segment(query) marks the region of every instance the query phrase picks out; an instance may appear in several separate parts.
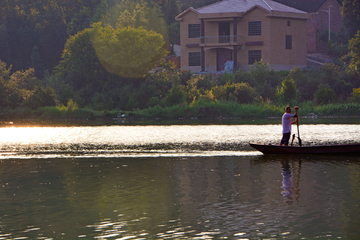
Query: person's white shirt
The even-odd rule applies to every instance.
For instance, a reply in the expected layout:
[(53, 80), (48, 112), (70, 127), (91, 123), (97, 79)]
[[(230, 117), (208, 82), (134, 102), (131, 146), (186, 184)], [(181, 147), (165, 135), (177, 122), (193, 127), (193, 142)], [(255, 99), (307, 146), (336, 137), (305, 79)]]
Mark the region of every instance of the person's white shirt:
[(286, 133), (291, 133), (291, 119), (294, 118), (294, 114), (288, 113), (284, 113), (282, 119), (283, 134)]

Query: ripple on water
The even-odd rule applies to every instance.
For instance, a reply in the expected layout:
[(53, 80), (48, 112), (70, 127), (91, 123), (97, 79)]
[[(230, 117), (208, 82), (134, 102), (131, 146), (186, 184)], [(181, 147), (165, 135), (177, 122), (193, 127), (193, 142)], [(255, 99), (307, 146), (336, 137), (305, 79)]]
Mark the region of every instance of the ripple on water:
[[(247, 144), (253, 142), (269, 144), (278, 144), (281, 134), (281, 125), (207, 125), (203, 126), (183, 125), (181, 126), (115, 126), (81, 127), (56, 127), (0, 128), (0, 158), (26, 156), (34, 157), (38, 156), (43, 157), (49, 156), (62, 157), (85, 156), (94, 157), (115, 155), (122, 156), (145, 154), (144, 156), (181, 155), (199, 155), (212, 153), (214, 155), (233, 155), (237, 153), (248, 154), (253, 151)], [(358, 137), (360, 133), (360, 125), (301, 125), (300, 130), (303, 145), (320, 145), (359, 142)]]

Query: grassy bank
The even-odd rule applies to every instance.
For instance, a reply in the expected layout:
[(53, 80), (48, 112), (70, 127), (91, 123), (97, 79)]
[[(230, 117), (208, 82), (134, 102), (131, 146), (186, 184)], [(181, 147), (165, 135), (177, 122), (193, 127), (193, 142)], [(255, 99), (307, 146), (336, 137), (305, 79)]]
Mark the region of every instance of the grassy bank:
[[(31, 119), (42, 120), (97, 120), (132, 119), (205, 119), (228, 118), (254, 118), (279, 117), (283, 114), (285, 106), (274, 105), (270, 104), (239, 104), (235, 102), (204, 102), (193, 104), (176, 105), (171, 107), (163, 108), (159, 106), (151, 107), (146, 109), (130, 111), (112, 110), (97, 111), (87, 108), (69, 108), (64, 106), (39, 108), (35, 110), (31, 110), (27, 108), (9, 109), (0, 109), (0, 121), (11, 121)], [(320, 116), (360, 116), (360, 103), (333, 104), (323, 105), (313, 105), (310, 103), (302, 103), (299, 110), (300, 116), (311, 116), (315, 115)]]

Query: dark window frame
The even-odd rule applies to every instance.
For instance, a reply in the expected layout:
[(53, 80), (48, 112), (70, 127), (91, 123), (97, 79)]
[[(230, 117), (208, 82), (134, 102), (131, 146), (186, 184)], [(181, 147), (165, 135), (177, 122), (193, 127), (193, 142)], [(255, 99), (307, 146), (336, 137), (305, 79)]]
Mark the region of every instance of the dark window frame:
[(261, 59), (261, 50), (249, 50), (248, 53), (248, 65), (252, 65), (256, 62), (259, 62)]
[(262, 25), (261, 21), (249, 21), (248, 24), (248, 36), (260, 36), (262, 33)]
[(292, 48), (292, 35), (286, 35), (285, 40), (285, 47), (286, 49), (291, 50)]
[(291, 21), (287, 21), (287, 26), (291, 27), (289, 26), (291, 26)]
[(201, 52), (189, 52), (188, 55), (188, 65), (191, 66), (201, 66)]
[(188, 24), (188, 38), (200, 38), (201, 34), (201, 24)]

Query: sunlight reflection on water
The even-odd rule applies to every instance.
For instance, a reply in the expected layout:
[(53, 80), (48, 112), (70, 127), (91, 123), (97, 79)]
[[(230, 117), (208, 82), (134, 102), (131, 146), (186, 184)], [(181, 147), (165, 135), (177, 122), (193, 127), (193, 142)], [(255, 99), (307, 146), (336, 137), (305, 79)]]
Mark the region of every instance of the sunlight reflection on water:
[[(47, 154), (76, 154), (96, 156), (118, 154), (131, 155), (146, 154), (143, 156), (169, 154), (199, 154), (230, 155), (252, 151), (248, 146), (249, 142), (272, 144), (278, 144), (281, 137), (281, 125), (268, 124), (270, 125), (184, 125), (158, 126), (108, 126), (74, 127), (6, 127), (0, 128), (0, 157), (22, 154), (42, 155)], [(317, 145), (359, 142), (360, 130), (360, 125), (348, 124), (332, 125), (301, 125), (300, 130), (300, 136), (304, 145)], [(293, 133), (297, 133), (297, 129), (293, 126)]]

